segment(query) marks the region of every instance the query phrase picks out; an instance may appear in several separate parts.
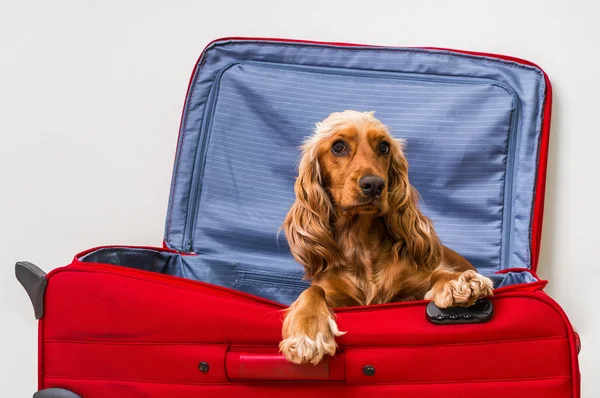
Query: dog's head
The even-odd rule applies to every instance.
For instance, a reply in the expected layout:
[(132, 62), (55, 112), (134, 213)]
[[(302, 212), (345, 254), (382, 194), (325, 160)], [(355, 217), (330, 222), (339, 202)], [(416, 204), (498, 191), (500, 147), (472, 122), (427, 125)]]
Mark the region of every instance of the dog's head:
[(424, 265), (438, 261), (441, 251), (431, 223), (418, 209), (418, 194), (408, 181), (408, 163), (402, 149), (402, 141), (393, 138), (387, 127), (370, 112), (345, 111), (333, 113), (323, 121), (317, 124), (314, 134), (303, 144), (299, 168), (299, 175), (295, 185), (296, 200), (289, 212), (283, 226), (293, 255), (305, 267), (307, 276), (311, 277), (329, 268), (342, 265), (343, 258), (336, 244), (336, 239), (332, 226), (335, 217), (353, 217), (358, 215), (383, 218), (390, 234), (395, 241), (393, 256), (398, 260), (402, 256), (408, 257), (415, 265)]
[(346, 111), (332, 114), (322, 122), (318, 123), (314, 134), (304, 145), (301, 163), (314, 163), (321, 172), (313, 175), (314, 179), (312, 182), (320, 185), (328, 192), (336, 211), (347, 215), (360, 214), (369, 214), (375, 216), (386, 214), (389, 208), (388, 194), (397, 182), (396, 170), (406, 163), (400, 143), (393, 138), (384, 124), (374, 117), (372, 113), (365, 113), (354, 111)]

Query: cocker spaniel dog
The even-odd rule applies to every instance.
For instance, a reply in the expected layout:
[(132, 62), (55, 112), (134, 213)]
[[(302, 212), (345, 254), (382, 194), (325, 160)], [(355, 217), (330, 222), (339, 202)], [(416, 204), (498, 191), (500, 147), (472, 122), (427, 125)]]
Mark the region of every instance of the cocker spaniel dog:
[(385, 125), (370, 112), (346, 111), (332, 114), (317, 125), (313, 136), (304, 143), (295, 188), (296, 199), (282, 226), (294, 258), (305, 267), (305, 276), (313, 282), (286, 311), (280, 349), (287, 359), (294, 363), (317, 363), (326, 355), (334, 355), (336, 348), (335, 336), (345, 334), (337, 329), (332, 308), (424, 299), (433, 300), (438, 307), (471, 305), (480, 298), (492, 295), (492, 281), (478, 273), (466, 259), (441, 244), (430, 220), (421, 213), (418, 204), (419, 195), (408, 179), (408, 165), (400, 141), (393, 138)]

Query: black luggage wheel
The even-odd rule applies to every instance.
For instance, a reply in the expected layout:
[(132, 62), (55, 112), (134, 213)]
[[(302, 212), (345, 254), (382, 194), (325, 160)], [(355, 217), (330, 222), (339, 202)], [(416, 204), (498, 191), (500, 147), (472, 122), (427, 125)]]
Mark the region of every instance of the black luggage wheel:
[(469, 307), (459, 307), (439, 308), (432, 302), (429, 303), (427, 307), (427, 319), (432, 323), (438, 325), (469, 324), (476, 323), (483, 323), (489, 321), (493, 315), (493, 305), (491, 301), (486, 299), (483, 299), (478, 301), (473, 305)]
[(81, 396), (72, 392), (71, 391), (59, 388), (49, 388), (51, 389), (46, 389), (36, 392), (33, 396), (33, 398), (81, 398)]

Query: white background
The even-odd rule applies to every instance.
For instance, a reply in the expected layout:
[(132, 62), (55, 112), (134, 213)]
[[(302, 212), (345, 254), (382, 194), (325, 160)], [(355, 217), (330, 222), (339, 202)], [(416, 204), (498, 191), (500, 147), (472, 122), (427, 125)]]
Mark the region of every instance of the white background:
[(583, 398), (600, 397), (600, 308), (598, 304), (600, 276), (598, 232), (600, 221), (599, 203), (600, 115), (600, 10), (597, 1), (446, 1), (262, 1), (10, 1), (0, 3), (0, 389), (2, 397), (29, 397), (36, 389), (37, 329), (29, 299), (14, 277), (14, 261), (27, 259), (48, 270), (68, 263), (75, 252), (100, 244), (139, 244), (160, 245), (180, 115), (190, 73), (201, 50), (210, 40), (225, 36), (279, 37), (401, 46), (434, 46), (505, 54), (528, 59), (543, 67), (553, 83), (555, 98), (553, 112), (544, 233), (540, 269), (541, 276), (552, 280), (546, 291), (562, 305), (581, 335), (584, 347), (580, 357), (583, 380)]

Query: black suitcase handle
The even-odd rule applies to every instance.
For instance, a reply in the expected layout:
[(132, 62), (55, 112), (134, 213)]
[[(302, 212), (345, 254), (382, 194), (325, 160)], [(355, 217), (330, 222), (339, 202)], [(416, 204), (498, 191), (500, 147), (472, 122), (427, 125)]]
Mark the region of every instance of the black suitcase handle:
[(39, 319), (43, 316), (44, 308), (44, 295), (47, 285), (46, 273), (35, 265), (29, 262), (21, 261), (23, 262), (17, 262), (15, 266), (15, 274), (17, 279), (25, 289), (32, 303), (34, 310), (35, 318)]

